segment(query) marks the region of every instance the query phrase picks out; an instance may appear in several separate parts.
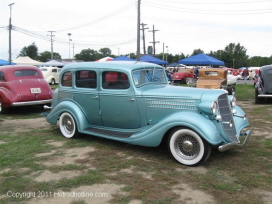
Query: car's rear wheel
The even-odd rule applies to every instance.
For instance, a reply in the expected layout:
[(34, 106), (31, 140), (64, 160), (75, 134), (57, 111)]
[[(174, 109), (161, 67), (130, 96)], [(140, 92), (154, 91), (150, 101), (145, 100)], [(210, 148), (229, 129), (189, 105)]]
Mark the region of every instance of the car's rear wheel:
[(4, 108), (2, 104), (2, 100), (0, 97), (0, 114), (3, 113), (8, 113), (9, 108), (8, 110), (8, 108)]
[(258, 104), (262, 103), (263, 101), (263, 99), (259, 97), (258, 96), (258, 91), (256, 87), (255, 89), (255, 103)]
[(169, 135), (168, 144), (169, 149), (173, 157), (180, 163), (189, 166), (196, 166), (201, 164), (206, 161), (209, 157), (211, 153), (211, 146), (204, 140), (195, 132), (193, 130), (180, 128), (175, 128), (177, 129), (172, 130), (171, 134)]
[(55, 84), (55, 80), (56, 79), (52, 78), (50, 84), (53, 85)]
[(231, 85), (227, 87), (228, 95), (233, 95), (234, 97), (235, 93), (235, 86), (233, 85)]
[(188, 82), (187, 77), (184, 77), (182, 81), (183, 84), (187, 84), (187, 80)]
[(59, 119), (59, 126), (60, 130), (64, 137), (69, 138), (74, 138), (79, 136), (79, 132), (78, 132), (76, 123), (73, 117), (70, 113), (65, 112), (63, 113), (62, 113)]

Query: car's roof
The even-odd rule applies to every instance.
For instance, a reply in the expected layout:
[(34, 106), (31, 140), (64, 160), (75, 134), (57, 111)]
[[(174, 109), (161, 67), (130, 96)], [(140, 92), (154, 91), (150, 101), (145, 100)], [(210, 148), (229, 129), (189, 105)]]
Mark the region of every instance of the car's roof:
[(6, 66), (0, 66), (0, 71), (6, 72), (9, 71), (7, 72), (12, 72), (16, 70), (22, 70), (29, 69), (33, 69), (37, 70), (38, 68), (34, 66), (28, 65), (8, 65)]
[(262, 71), (271, 70), (272, 69), (272, 65), (266, 65), (264, 66), (263, 66), (259, 69)]
[(63, 67), (62, 70), (77, 68), (88, 68), (103, 69), (107, 69), (111, 68), (116, 69), (122, 69), (128, 71), (130, 71), (139, 68), (158, 67), (162, 67), (160, 66), (152, 63), (132, 61), (110, 61), (100, 62), (94, 61), (96, 62), (85, 62), (75, 63), (69, 64)]

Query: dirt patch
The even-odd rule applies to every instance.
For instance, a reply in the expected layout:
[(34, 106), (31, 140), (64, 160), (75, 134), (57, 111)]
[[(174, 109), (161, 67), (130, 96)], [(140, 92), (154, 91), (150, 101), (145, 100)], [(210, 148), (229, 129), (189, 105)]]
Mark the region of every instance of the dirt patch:
[(1, 132), (6, 133), (10, 132), (11, 129), (13, 133), (15, 133), (27, 131), (38, 129), (40, 129), (48, 127), (49, 125), (44, 116), (40, 118), (30, 119), (22, 119), (6, 120), (0, 121), (1, 125), (1, 128), (4, 130), (9, 130), (7, 131), (3, 131)]
[(172, 188), (173, 192), (179, 195), (179, 199), (180, 203), (191, 204), (214, 204), (216, 203), (212, 195), (207, 194), (202, 191), (193, 189), (187, 184), (180, 184), (178, 185), (177, 185)]
[(54, 173), (48, 170), (46, 170), (43, 172), (33, 180), (36, 180), (34, 181), (41, 182), (56, 181), (61, 179), (64, 178), (72, 178), (76, 176), (78, 176), (84, 173), (86, 173), (86, 171), (63, 171), (56, 173)]
[[(64, 155), (62, 156), (52, 156), (50, 159), (43, 162), (40, 162), (40, 164), (47, 166), (63, 165), (70, 164), (76, 164), (77, 162), (77, 160), (88, 159), (89, 159), (90, 155), (89, 157), (90, 152), (92, 152), (96, 150), (92, 147), (78, 147), (80, 148), (63, 149)], [(40, 155), (41, 154), (37, 155), (40, 156)]]

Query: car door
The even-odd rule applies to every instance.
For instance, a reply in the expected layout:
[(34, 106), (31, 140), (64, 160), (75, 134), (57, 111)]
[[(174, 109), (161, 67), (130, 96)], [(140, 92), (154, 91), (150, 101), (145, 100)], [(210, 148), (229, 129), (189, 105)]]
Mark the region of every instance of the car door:
[(137, 101), (135, 98), (135, 94), (134, 90), (131, 86), (127, 74), (121, 72), (113, 71), (103, 71), (102, 74), (102, 79), (101, 90), (99, 94), (101, 115), (104, 126), (109, 127), (127, 129), (134, 129), (139, 128), (140, 124), (140, 116)]
[(95, 125), (102, 126), (103, 124), (101, 119), (98, 93), (97, 76), (97, 72), (94, 70), (80, 70), (75, 72), (75, 87), (73, 95), (74, 101), (76, 101), (84, 112), (85, 116), (87, 117), (88, 121), (91, 125)]

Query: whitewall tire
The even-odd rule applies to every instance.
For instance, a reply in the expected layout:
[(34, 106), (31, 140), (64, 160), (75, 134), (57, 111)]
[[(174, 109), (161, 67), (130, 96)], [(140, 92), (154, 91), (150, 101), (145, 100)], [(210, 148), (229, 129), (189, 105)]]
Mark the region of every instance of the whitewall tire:
[(59, 119), (59, 126), (60, 130), (64, 137), (69, 138), (74, 138), (78, 136), (79, 134), (76, 123), (72, 115), (66, 112), (65, 112), (63, 113), (62, 113)]
[(204, 140), (195, 132), (194, 131), (189, 129), (175, 128), (171, 133), (169, 136), (168, 145), (170, 151), (173, 157), (180, 163), (189, 166), (196, 166), (201, 164), (207, 160), (211, 153), (211, 146)]

